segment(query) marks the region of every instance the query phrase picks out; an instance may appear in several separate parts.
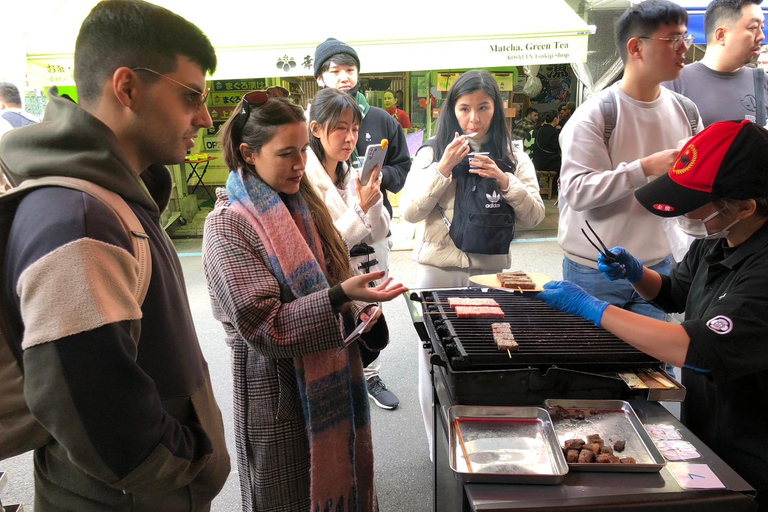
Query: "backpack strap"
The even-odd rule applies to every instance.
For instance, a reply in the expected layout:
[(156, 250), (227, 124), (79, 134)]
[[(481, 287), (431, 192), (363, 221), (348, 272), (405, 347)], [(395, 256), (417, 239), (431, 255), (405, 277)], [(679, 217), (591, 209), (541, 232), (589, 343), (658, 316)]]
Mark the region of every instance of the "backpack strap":
[(604, 119), (604, 142), (607, 148), (610, 137), (615, 127), (617, 114), (617, 103), (614, 92), (610, 89), (606, 89), (601, 92), (599, 97), (600, 101), (600, 109)]
[(696, 135), (697, 133), (699, 113), (697, 108), (694, 102), (685, 96), (674, 91), (670, 91), (680, 104), (684, 111), (690, 126), (692, 135)]
[(50, 177), (35, 178), (26, 180), (2, 197), (26, 193), (29, 189), (49, 186), (53, 186), (73, 189), (86, 193), (99, 200), (115, 214), (131, 239), (135, 257), (139, 264), (138, 278), (134, 295), (139, 305), (142, 305), (147, 293), (151, 276), (151, 256), (149, 242), (149, 237), (135, 214), (121, 196), (94, 183), (81, 179), (59, 176), (48, 176)]
[(765, 97), (764, 91), (766, 79), (766, 71), (759, 67), (753, 70), (754, 84), (756, 104), (756, 111), (755, 122), (760, 126), (765, 126), (766, 122)]

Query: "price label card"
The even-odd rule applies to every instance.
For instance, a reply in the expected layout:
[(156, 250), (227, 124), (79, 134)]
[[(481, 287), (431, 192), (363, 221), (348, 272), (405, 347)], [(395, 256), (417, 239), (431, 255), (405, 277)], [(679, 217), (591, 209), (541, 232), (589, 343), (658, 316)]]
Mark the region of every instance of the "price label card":
[(725, 488), (724, 485), (714, 473), (707, 464), (670, 463), (666, 466), (673, 475), (678, 483), (685, 489), (710, 489)]

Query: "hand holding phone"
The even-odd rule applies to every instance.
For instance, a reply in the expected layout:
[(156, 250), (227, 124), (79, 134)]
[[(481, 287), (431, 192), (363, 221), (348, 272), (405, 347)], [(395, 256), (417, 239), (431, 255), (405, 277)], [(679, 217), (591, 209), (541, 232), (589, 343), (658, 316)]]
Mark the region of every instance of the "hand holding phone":
[(370, 179), (373, 170), (378, 163), (380, 171), (385, 158), (388, 145), (388, 140), (383, 138), (380, 144), (373, 144), (368, 146), (365, 152), (365, 159), (360, 176), (360, 181), (362, 185), (366, 185)]

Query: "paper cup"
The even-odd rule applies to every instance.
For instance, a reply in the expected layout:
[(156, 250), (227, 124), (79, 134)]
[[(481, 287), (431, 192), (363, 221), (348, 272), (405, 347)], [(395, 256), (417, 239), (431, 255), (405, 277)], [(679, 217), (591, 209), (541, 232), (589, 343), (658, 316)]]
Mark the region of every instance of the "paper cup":
[(472, 166), (471, 162), (475, 155), (489, 156), (489, 152), (472, 152), (468, 154), (469, 164), (470, 162), (470, 168), (472, 168)]

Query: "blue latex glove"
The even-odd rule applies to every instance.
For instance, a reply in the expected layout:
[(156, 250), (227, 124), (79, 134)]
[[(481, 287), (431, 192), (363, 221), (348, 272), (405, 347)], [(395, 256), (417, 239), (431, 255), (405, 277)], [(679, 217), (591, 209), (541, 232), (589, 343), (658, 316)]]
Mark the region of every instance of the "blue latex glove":
[(615, 262), (611, 263), (607, 262), (605, 257), (601, 252), (598, 256), (598, 268), (608, 279), (612, 281), (625, 278), (632, 284), (639, 282), (642, 278), (644, 273), (644, 267), (642, 261), (634, 257), (625, 249), (621, 247), (614, 247), (609, 251), (615, 255)]
[(603, 314), (609, 304), (590, 295), (584, 290), (576, 284), (566, 281), (552, 281), (544, 285), (544, 290), (538, 294), (537, 298), (546, 302), (550, 307), (567, 313), (585, 318), (600, 327)]

